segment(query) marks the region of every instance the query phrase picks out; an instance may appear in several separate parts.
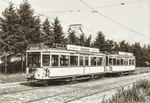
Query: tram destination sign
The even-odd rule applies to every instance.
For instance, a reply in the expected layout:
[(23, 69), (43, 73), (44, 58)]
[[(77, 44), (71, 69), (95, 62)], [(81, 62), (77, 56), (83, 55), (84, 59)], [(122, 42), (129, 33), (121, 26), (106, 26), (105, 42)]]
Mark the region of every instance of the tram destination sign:
[(93, 52), (98, 53), (99, 51), (99, 49), (95, 48), (85, 47), (73, 45), (67, 45), (67, 49), (70, 50), (80, 51), (85, 52)]
[(48, 46), (47, 46), (43, 44), (31, 44), (29, 47), (30, 50), (34, 50), (43, 49), (48, 49)]

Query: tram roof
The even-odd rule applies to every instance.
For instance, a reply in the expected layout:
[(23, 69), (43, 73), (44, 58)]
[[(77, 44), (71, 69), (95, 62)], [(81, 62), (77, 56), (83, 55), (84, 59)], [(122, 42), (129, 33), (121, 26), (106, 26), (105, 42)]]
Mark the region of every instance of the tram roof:
[(129, 57), (134, 58), (135, 57), (132, 53), (124, 52), (120, 52), (113, 54), (109, 54), (109, 56), (114, 57), (121, 57), (128, 58)]
[(95, 53), (97, 52), (89, 52), (83, 51), (71, 50), (65, 49), (53, 48), (49, 48), (47, 49), (35, 49), (25, 51), (27, 52), (36, 52), (49, 53), (51, 52), (56, 53), (65, 53), (78, 54), (92, 55), (105, 55), (105, 54), (101, 52)]
[(35, 44), (30, 46), (26, 52), (43, 52), (47, 53), (45, 52), (49, 53), (47, 52), (63, 53), (68, 53), (79, 54), (83, 54), (87, 55), (85, 54), (89, 55), (91, 54), (92, 55), (106, 55), (98, 50), (100, 49), (95, 48), (80, 46), (67, 44), (69, 45), (65, 46), (61, 44), (59, 45), (60, 44), (56, 44), (54, 43), (51, 47), (50, 49), (47, 45), (39, 44)]

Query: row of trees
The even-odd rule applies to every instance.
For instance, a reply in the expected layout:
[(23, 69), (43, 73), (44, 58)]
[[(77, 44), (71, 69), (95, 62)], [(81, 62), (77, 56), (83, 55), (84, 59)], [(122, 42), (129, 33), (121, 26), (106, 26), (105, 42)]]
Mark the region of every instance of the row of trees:
[[(136, 57), (137, 62), (137, 66), (143, 66), (145, 62), (149, 62), (150, 64), (150, 45), (144, 45), (142, 48), (139, 43), (136, 43), (131, 45), (125, 41), (122, 41), (118, 43), (112, 40), (106, 39), (103, 33), (102, 32), (98, 32), (96, 37), (94, 41), (91, 40), (92, 36), (91, 35), (87, 37), (83, 34), (82, 34), (78, 36), (77, 35), (74, 31), (70, 32), (67, 33), (69, 34), (64, 34), (63, 29), (60, 22), (56, 17), (53, 22), (50, 22), (48, 18), (43, 22), (42, 23), (39, 17), (40, 16), (35, 15), (35, 13), (31, 6), (27, 1), (23, 1), (22, 4), (20, 4), (19, 8), (14, 8), (14, 6), (11, 2), (10, 4), (2, 13), (2, 17), (0, 17), (0, 33), (1, 53), (5, 53), (9, 55), (20, 55), (22, 63), (21, 64), (22, 72), (23, 70), (23, 59), (25, 54), (26, 48), (27, 50), (28, 45), (33, 44), (41, 43), (48, 44), (54, 43), (67, 44), (72, 44), (99, 48), (102, 52), (106, 52), (119, 51), (133, 52)], [(6, 64), (9, 65), (9, 60), (11, 59), (7, 59), (7, 62), (5, 61)], [(5, 73), (7, 70), (6, 65), (5, 67)], [(67, 35), (67, 37), (64, 36)]]

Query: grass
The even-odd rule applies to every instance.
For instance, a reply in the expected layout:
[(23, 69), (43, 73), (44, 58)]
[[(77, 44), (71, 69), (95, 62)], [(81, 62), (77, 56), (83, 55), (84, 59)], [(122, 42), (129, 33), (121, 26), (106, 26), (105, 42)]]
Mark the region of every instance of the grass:
[(150, 72), (150, 67), (136, 67), (135, 75), (136, 74), (146, 73)]
[(0, 74), (0, 83), (6, 83), (19, 82), (27, 80), (26, 79), (26, 74), (24, 73), (16, 73), (14, 74)]
[(102, 103), (149, 103), (150, 101), (150, 81), (148, 80), (144, 80), (146, 79), (138, 81), (132, 84), (134, 85), (132, 87), (125, 90), (124, 88), (119, 89), (116, 93), (116, 94), (111, 97), (113, 98), (107, 99), (108, 100), (103, 99)]

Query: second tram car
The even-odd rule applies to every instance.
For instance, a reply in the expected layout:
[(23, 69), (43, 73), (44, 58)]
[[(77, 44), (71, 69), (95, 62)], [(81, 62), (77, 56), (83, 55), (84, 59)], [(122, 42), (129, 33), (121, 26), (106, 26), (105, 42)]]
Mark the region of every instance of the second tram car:
[(118, 74), (117, 73), (119, 74), (124, 73), (125, 75), (125, 73), (127, 74), (132, 72), (135, 71), (135, 58), (132, 53), (123, 52), (119, 52), (116, 54), (110, 54), (106, 56), (106, 67), (105, 72), (110, 74), (114, 73)]
[(50, 48), (47, 46), (40, 44), (36, 45), (34, 45), (29, 47), (29, 48), (26, 52), (26, 61), (27, 69), (26, 67), (27, 78), (33, 78), (31, 79), (41, 80), (58, 79), (71, 78), (83, 76), (83, 77), (88, 76), (92, 77), (96, 75), (103, 75), (106, 73), (127, 73), (135, 70), (135, 58), (132, 53), (120, 52), (117, 54), (111, 54), (107, 55), (103, 53), (102, 53), (98, 50), (100, 49), (87, 47), (72, 45), (68, 45), (65, 47), (61, 45), (55, 46), (58, 48)]

